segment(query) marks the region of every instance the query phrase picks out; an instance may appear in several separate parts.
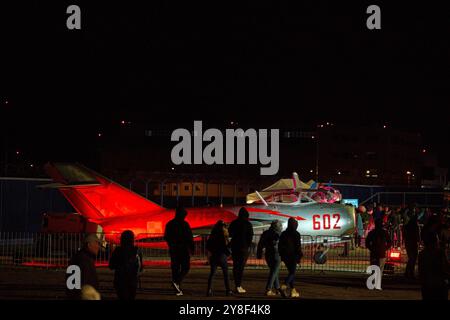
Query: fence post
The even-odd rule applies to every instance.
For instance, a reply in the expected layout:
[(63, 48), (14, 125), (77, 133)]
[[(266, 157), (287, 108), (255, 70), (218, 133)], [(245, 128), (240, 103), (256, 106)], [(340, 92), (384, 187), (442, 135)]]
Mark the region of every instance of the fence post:
[(51, 234), (48, 234), (47, 252), (47, 262), (46, 266), (47, 270), (49, 267), (50, 262), (51, 264)]
[(195, 197), (195, 193), (194, 195), (195, 189), (195, 181), (190, 183), (192, 184), (192, 196), (191, 203), (192, 207), (194, 207)]
[(26, 187), (26, 191), (25, 208), (25, 231), (28, 231), (28, 226), (29, 208), (29, 182), (27, 182), (25, 183)]
[(223, 205), (223, 182), (221, 182), (220, 187), (220, 204), (222, 208)]
[(161, 207), (163, 206), (164, 194), (164, 181), (162, 181), (160, 185), (160, 198), (161, 196), (160, 203)]

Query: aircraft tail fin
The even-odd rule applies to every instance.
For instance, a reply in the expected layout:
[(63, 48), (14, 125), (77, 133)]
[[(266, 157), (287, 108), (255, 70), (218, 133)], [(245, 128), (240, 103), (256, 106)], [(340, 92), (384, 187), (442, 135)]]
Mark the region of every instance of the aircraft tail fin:
[(161, 211), (162, 207), (108, 179), (93, 171), (79, 164), (65, 163), (47, 163), (44, 168), (48, 175), (54, 180), (54, 184), (40, 186), (46, 188), (57, 188), (71, 204), (77, 212), (92, 220), (98, 220), (115, 217), (137, 215), (154, 211)]
[(293, 191), (295, 191), (300, 187), (301, 183), (301, 182), (297, 173), (295, 172), (294, 171), (292, 175), (293, 187)]

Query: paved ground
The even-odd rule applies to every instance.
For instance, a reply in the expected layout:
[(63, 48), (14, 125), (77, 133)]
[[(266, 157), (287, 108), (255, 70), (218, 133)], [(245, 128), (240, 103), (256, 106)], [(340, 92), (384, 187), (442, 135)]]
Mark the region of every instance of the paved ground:
[[(380, 299), (384, 300), (403, 299), (421, 299), (418, 283), (405, 281), (402, 277), (395, 275), (384, 276), (383, 283), (383, 291), (371, 291), (366, 288), (366, 275), (334, 272), (321, 273), (317, 272), (301, 272), (298, 277), (297, 287), (300, 291), (302, 299), (336, 299), (365, 300)], [(63, 270), (50, 270), (26, 267), (0, 267), (0, 299), (64, 299), (64, 279), (65, 275)], [(214, 284), (215, 289), (215, 296), (211, 298), (205, 297), (207, 279), (209, 270), (203, 267), (197, 267), (192, 269), (185, 281), (183, 287), (185, 294), (183, 299), (201, 300), (214, 299), (232, 300), (247, 299), (266, 299), (264, 292), (267, 270), (246, 270), (244, 285), (248, 292), (244, 295), (237, 295), (230, 298), (224, 296), (222, 276), (218, 274)], [(142, 288), (137, 295), (138, 299), (153, 299), (157, 300), (180, 299), (174, 295), (170, 285), (170, 270), (166, 268), (153, 268), (145, 270), (142, 279)], [(115, 294), (112, 285), (113, 273), (106, 269), (98, 268), (101, 289), (102, 299), (115, 299)], [(286, 271), (282, 271), (283, 278)]]

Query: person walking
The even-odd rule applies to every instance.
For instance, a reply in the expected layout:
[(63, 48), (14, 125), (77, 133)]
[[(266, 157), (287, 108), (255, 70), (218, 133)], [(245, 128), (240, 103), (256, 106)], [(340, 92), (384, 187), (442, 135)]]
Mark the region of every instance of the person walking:
[(117, 295), (120, 300), (134, 300), (135, 298), (138, 285), (139, 273), (143, 271), (143, 262), (142, 255), (134, 244), (134, 233), (128, 229), (121, 234), (120, 246), (116, 248), (113, 252), (109, 263), (109, 267), (111, 270), (115, 270), (114, 277), (114, 285)]
[(276, 296), (278, 292), (283, 295), (285, 293), (280, 289), (279, 275), (281, 260), (278, 250), (278, 244), (282, 230), (282, 226), (280, 221), (274, 220), (271, 224), (270, 228), (262, 233), (257, 249), (257, 258), (261, 260), (264, 251), (265, 260), (269, 268), (269, 275), (266, 286), (266, 296)]
[(231, 222), (229, 229), (229, 234), (231, 238), (231, 245), (233, 265), (233, 274), (236, 290), (239, 293), (244, 293), (247, 291), (242, 286), (242, 281), (244, 269), (248, 258), (252, 243), (254, 233), (253, 232), (253, 228), (249, 220), (249, 213), (243, 206), (239, 211), (238, 218)]
[(208, 239), (206, 244), (206, 248), (210, 254), (209, 260), (210, 264), (210, 272), (208, 280), (207, 296), (213, 296), (212, 285), (212, 281), (216, 272), (218, 266), (220, 266), (222, 270), (223, 274), (226, 295), (228, 296), (232, 295), (232, 291), (230, 289), (230, 285), (228, 271), (228, 264), (227, 260), (230, 255), (229, 242), (229, 236), (227, 227), (225, 223), (220, 219), (214, 226)]
[(84, 238), (82, 247), (71, 259), (68, 266), (75, 265), (80, 268), (80, 279), (81, 289), (69, 289), (68, 287), (66, 292), (69, 299), (80, 300), (85, 299), (86, 295), (82, 293), (87, 289), (100, 299), (98, 278), (96, 272), (95, 261), (101, 246), (101, 242), (96, 234), (89, 234)]
[(297, 220), (291, 217), (288, 221), (288, 225), (286, 230), (281, 233), (279, 242), (278, 246), (279, 252), (281, 259), (287, 267), (288, 271), (288, 275), (285, 280), (284, 284), (281, 286), (281, 290), (285, 293), (283, 294), (287, 296), (286, 292), (289, 287), (290, 291), (290, 297), (295, 298), (299, 297), (299, 292), (295, 288), (295, 276), (297, 264), (299, 264), (301, 259), (303, 255), (301, 248), (301, 238), (300, 234), (297, 230), (298, 226)]
[(167, 223), (165, 229), (164, 238), (169, 247), (169, 252), (171, 260), (172, 280), (172, 285), (176, 292), (176, 296), (182, 296), (183, 292), (181, 288), (181, 283), (190, 270), (190, 256), (194, 250), (194, 244), (192, 231), (189, 224), (185, 220), (188, 211), (181, 207), (177, 207), (174, 218)]
[(377, 219), (375, 222), (375, 229), (369, 232), (366, 241), (366, 246), (370, 252), (370, 261), (371, 265), (376, 265), (380, 267), (381, 272), (381, 276), (383, 275), (384, 267), (386, 259), (386, 252), (391, 246), (391, 242), (389, 236), (386, 231), (383, 227), (383, 223), (381, 219)]

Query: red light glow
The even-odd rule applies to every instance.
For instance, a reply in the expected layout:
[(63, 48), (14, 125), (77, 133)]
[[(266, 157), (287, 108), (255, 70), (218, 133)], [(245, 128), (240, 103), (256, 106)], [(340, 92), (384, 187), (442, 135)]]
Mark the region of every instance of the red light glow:
[(401, 258), (401, 252), (399, 251), (391, 251), (389, 254), (389, 258), (392, 260), (400, 260)]

